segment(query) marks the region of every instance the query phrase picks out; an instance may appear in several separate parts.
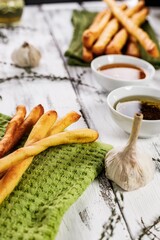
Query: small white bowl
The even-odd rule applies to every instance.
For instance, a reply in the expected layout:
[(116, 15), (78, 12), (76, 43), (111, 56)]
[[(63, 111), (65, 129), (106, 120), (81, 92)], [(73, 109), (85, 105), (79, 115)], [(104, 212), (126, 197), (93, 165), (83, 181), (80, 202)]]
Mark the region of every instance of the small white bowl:
[[(107, 104), (108, 104), (111, 115), (116, 124), (127, 133), (131, 133), (133, 118), (122, 114), (114, 109), (115, 103), (119, 101), (121, 99), (130, 96), (147, 96), (154, 97), (160, 99), (160, 91), (156, 89), (148, 87), (140, 86), (125, 86), (127, 87), (122, 87), (114, 90), (110, 93), (109, 94), (107, 98)], [(160, 133), (160, 120), (142, 120), (141, 129), (140, 127), (139, 137), (146, 138), (151, 137)]]
[[(137, 85), (139, 86), (144, 85), (148, 85), (149, 83), (152, 79), (155, 73), (155, 70), (153, 66), (149, 63), (141, 59), (134, 57), (123, 55), (105, 55), (95, 58), (91, 63), (91, 68), (95, 76), (95, 78), (100, 85), (106, 90), (111, 91), (117, 88), (124, 86)], [(124, 80), (123, 78), (121, 79), (105, 75), (104, 74), (104, 73), (98, 70), (101, 67), (108, 64), (113, 64), (115, 63), (125, 63), (134, 65), (140, 68), (145, 72), (146, 76), (144, 79), (140, 80), (134, 79), (136, 80)]]

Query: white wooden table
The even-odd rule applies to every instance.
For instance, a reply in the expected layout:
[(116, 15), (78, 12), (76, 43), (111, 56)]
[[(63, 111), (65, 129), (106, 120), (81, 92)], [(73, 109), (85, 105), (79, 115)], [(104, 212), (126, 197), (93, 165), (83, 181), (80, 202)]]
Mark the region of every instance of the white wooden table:
[[(0, 28), (0, 112), (11, 115), (15, 112), (15, 109), (18, 104), (24, 104), (29, 111), (37, 104), (41, 103), (45, 108), (45, 110), (56, 109), (60, 117), (71, 110), (79, 111), (82, 116), (81, 120), (72, 127), (74, 128), (87, 126), (97, 130), (100, 136), (99, 140), (116, 146), (125, 143), (128, 137), (113, 121), (110, 117), (106, 102), (107, 94), (96, 82), (91, 72), (90, 68), (72, 67), (67, 65), (64, 53), (68, 46), (72, 36), (72, 26), (70, 21), (73, 9), (87, 9), (91, 11), (100, 10), (105, 7), (105, 3), (90, 2), (79, 5), (75, 3), (63, 4), (57, 4), (29, 7), (25, 8), (22, 20), (19, 26), (14, 28)], [(61, 224), (56, 240), (89, 240), (110, 239), (117, 240), (160, 239), (160, 224), (158, 219), (160, 215), (160, 135), (150, 139), (139, 139), (138, 143), (144, 150), (149, 149), (156, 163), (157, 168), (154, 180), (145, 187), (133, 192), (123, 192), (112, 183), (105, 178), (103, 174), (96, 179), (86, 190), (83, 194), (70, 208), (65, 215)], [(16, 47), (20, 46), (25, 40), (39, 48), (42, 54), (42, 60), (40, 66), (34, 69), (35, 72), (42, 76), (41, 79), (36, 77), (22, 69), (17, 68), (12, 65), (10, 56), (12, 52)], [(149, 20), (159, 35), (158, 28), (160, 16), (160, 8), (151, 9)], [(160, 89), (160, 80), (158, 70), (152, 85)], [(53, 74), (55, 78), (46, 77)], [(113, 237), (110, 231), (113, 227)], [(153, 223), (157, 220), (157, 224)]]

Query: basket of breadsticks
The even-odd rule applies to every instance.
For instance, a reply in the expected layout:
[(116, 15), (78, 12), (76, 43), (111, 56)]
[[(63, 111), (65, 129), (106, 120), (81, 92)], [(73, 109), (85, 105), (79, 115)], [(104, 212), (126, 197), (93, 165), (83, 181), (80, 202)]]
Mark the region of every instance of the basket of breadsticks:
[(154, 32), (152, 28), (147, 19), (149, 13), (149, 9), (145, 5), (145, 1), (139, 1), (137, 4), (130, 8), (124, 3), (120, 5), (113, 0), (105, 0), (106, 4), (106, 8), (99, 12), (91, 12), (84, 10), (80, 11), (74, 10), (72, 18), (72, 22), (74, 26), (74, 31), (72, 40), (68, 49), (65, 54), (68, 58), (68, 63), (71, 65), (76, 65), (89, 66), (91, 62), (95, 57), (108, 54), (123, 54), (141, 58), (153, 64), (156, 68), (160, 68), (160, 49), (158, 41)]
[(28, 115), (25, 106), (19, 105), (16, 110), (15, 114), (12, 118), (6, 115), (0, 114), (0, 210), (0, 239), (54, 239), (63, 216), (66, 211), (77, 199), (83, 192), (86, 188), (101, 171), (104, 167), (104, 158), (106, 153), (111, 149), (110, 145), (95, 142), (98, 137), (97, 131), (88, 128), (69, 130), (68, 127), (78, 121), (80, 117), (79, 113), (72, 111), (59, 118), (57, 111), (53, 110), (45, 112), (42, 105), (35, 106)]

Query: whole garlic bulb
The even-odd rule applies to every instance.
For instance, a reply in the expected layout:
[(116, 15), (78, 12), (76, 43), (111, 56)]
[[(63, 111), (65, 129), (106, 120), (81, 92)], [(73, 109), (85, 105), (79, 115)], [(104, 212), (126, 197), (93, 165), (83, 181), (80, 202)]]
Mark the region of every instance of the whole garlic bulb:
[(26, 42), (24, 42), (22, 46), (19, 48), (13, 51), (12, 55), (11, 57), (15, 65), (19, 66), (20, 67), (34, 67), (38, 66), (41, 58), (41, 54), (38, 49), (37, 49), (32, 45)]
[(115, 148), (108, 152), (105, 159), (105, 176), (113, 181), (123, 189), (127, 191), (131, 191), (139, 188), (146, 185), (148, 183), (153, 179), (154, 175), (155, 168), (151, 156), (146, 153), (145, 154), (145, 149), (141, 150), (136, 147), (136, 142), (137, 140), (140, 127), (143, 116), (142, 114), (136, 114), (133, 123), (132, 131), (128, 142), (126, 146), (125, 147), (121, 147)]

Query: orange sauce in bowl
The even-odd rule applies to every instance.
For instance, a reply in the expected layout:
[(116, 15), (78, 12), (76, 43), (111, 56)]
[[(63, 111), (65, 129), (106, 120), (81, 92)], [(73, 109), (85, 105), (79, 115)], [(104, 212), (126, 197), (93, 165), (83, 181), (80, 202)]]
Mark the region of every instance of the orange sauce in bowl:
[(140, 68), (134, 65), (125, 63), (112, 63), (114, 64), (110, 64), (104, 65), (98, 68), (97, 70), (104, 74), (106, 76), (112, 77), (116, 79), (127, 80), (125, 81), (132, 80), (143, 80), (146, 76), (145, 72)]

